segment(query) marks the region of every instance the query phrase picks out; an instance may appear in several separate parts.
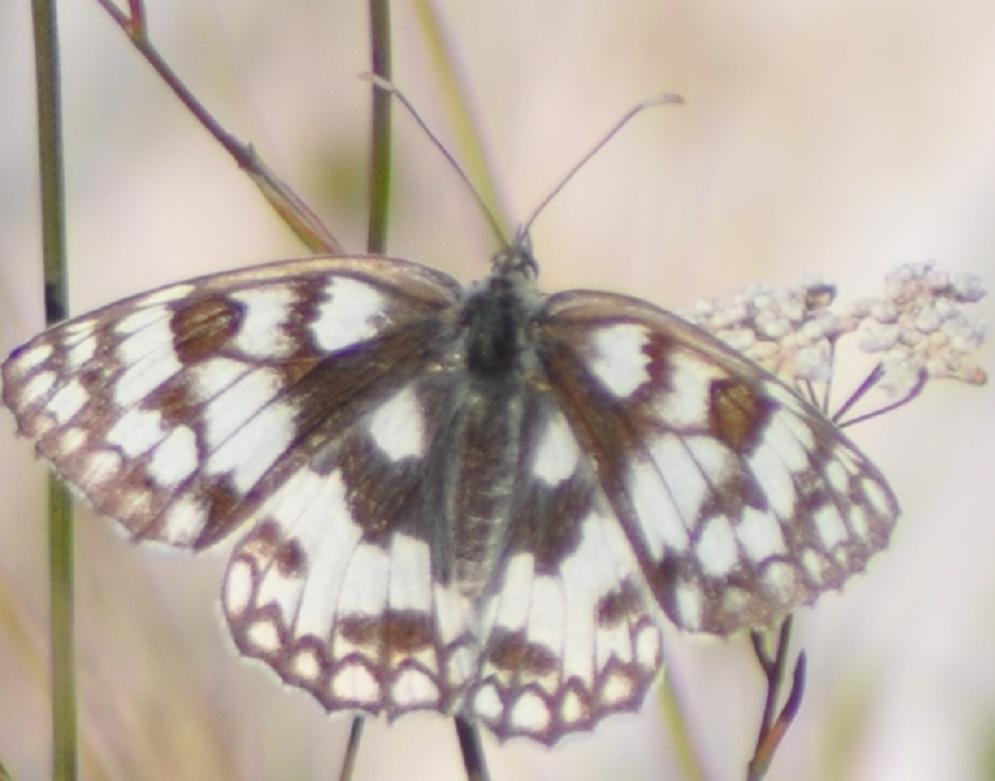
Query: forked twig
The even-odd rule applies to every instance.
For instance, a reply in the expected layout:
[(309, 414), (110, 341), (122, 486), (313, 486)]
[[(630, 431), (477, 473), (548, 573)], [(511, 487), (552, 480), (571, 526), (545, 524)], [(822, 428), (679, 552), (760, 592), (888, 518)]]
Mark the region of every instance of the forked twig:
[(135, 47), (197, 120), (232, 156), (240, 168), (246, 172), (270, 204), (307, 247), (317, 252), (342, 252), (342, 246), (315, 212), (283, 181), (262, 161), (251, 144), (242, 142), (226, 131), (196, 98), (162, 57), (149, 39), (144, 10), (141, 0), (128, 0), (129, 13), (125, 13), (116, 6), (112, 0), (96, 0), (126, 34)]
[(751, 640), (756, 657), (767, 680), (767, 693), (754, 753), (748, 764), (746, 781), (760, 781), (766, 773), (770, 763), (787, 729), (795, 717), (800, 706), (804, 690), (806, 660), (804, 651), (799, 653), (793, 670), (791, 687), (783, 705), (775, 720), (774, 715), (787, 663), (792, 621), (789, 615), (781, 624), (775, 653), (772, 658), (766, 649), (763, 633), (756, 631), (751, 632)]
[[(840, 429), (866, 421), (906, 405), (920, 395), (928, 380), (928, 375), (925, 370), (921, 370), (915, 384), (901, 398), (873, 410), (846, 420), (840, 419), (846, 410), (841, 409), (832, 419)], [(847, 409), (853, 407), (851, 403)]]

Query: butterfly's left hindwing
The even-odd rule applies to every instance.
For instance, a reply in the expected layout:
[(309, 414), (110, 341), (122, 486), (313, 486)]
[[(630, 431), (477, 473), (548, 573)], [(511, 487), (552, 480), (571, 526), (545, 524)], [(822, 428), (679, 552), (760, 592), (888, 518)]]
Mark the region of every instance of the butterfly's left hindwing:
[(697, 328), (664, 311), (636, 299), (604, 293), (571, 291), (551, 296), (536, 323), (538, 350), (548, 386), (566, 417), (638, 559), (643, 578), (670, 619), (685, 629), (724, 634), (740, 628), (768, 625), (827, 589), (840, 587), (850, 575), (863, 569), (869, 557), (885, 546), (898, 513), (897, 502), (880, 472), (819, 412), (770, 375)]

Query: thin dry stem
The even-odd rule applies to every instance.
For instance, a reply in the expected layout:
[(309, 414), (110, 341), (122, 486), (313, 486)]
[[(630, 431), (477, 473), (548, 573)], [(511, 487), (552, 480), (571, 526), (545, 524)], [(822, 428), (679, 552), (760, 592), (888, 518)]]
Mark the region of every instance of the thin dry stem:
[(251, 144), (244, 143), (228, 133), (196, 98), (162, 57), (150, 41), (141, 2), (130, 0), (130, 14), (123, 13), (111, 0), (96, 0), (128, 36), (134, 46), (197, 120), (229, 153), (250, 178), (280, 217), (308, 247), (316, 252), (333, 253), (343, 252), (343, 248), (317, 214), (294, 192), (290, 186), (275, 175), (257, 154)]
[(767, 691), (754, 754), (747, 766), (746, 781), (760, 781), (765, 775), (772, 759), (783, 737), (798, 711), (804, 691), (805, 671), (805, 655), (802, 651), (796, 660), (792, 676), (792, 684), (785, 702), (775, 719), (774, 715), (788, 660), (792, 622), (792, 617), (788, 616), (782, 623), (778, 635), (776, 649), (773, 656), (768, 653), (763, 633), (756, 631), (750, 633), (755, 655), (767, 681)]

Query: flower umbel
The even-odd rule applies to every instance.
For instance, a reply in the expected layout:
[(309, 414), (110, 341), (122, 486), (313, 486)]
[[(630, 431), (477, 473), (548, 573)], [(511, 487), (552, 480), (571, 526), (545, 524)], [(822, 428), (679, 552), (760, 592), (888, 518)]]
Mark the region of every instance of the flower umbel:
[(968, 308), (985, 297), (987, 290), (979, 278), (970, 274), (952, 274), (936, 269), (933, 262), (904, 264), (886, 275), (884, 295), (836, 308), (836, 286), (810, 277), (791, 289), (777, 289), (764, 285), (753, 285), (727, 299), (700, 302), (685, 316), (797, 388), (826, 411), (840, 343), (847, 335), (854, 334), (860, 351), (878, 356), (879, 363), (833, 416), (837, 421), (875, 386), (889, 400), (878, 409), (840, 424), (848, 425), (902, 405), (917, 395), (929, 379), (948, 378), (982, 386), (988, 375), (973, 356), (986, 339), (986, 330)]
[[(975, 354), (986, 339), (985, 329), (969, 309), (988, 294), (982, 281), (974, 275), (942, 272), (932, 262), (901, 265), (886, 276), (884, 295), (836, 308), (836, 286), (810, 277), (794, 287), (781, 290), (756, 283), (729, 298), (701, 302), (683, 315), (781, 378), (826, 413), (842, 428), (900, 407), (916, 397), (930, 379), (949, 378), (976, 385), (987, 383), (987, 374), (975, 361)], [(804, 651), (797, 656), (789, 691), (779, 712), (774, 715), (787, 667), (791, 627), (791, 616), (782, 622), (774, 651), (769, 650), (759, 629), (751, 632), (754, 652), (767, 682), (767, 694), (754, 755), (747, 768), (747, 781), (761, 780), (798, 708), (804, 687)], [(877, 357), (876, 364), (835, 412), (829, 412), (831, 388), (841, 355), (840, 346), (851, 335), (860, 351)], [(886, 399), (873, 410), (847, 418), (848, 413), (875, 387)]]
[(861, 349), (870, 353), (880, 353), (883, 374), (880, 383), (882, 389), (895, 395), (905, 393), (918, 382), (921, 374), (929, 378), (950, 378), (977, 385), (987, 382), (987, 373), (973, 361), (973, 355), (986, 339), (985, 328), (966, 314), (966, 307), (981, 300), (988, 293), (979, 278), (968, 274), (953, 275), (937, 270), (932, 263), (903, 264), (885, 277), (886, 293), (882, 299), (859, 302), (851, 307), (851, 316), (860, 321)]

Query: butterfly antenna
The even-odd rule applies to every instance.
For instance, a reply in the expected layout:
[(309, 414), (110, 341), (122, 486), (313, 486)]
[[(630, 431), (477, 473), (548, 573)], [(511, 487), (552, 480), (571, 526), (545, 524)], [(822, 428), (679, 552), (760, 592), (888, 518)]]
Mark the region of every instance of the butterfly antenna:
[(522, 232), (527, 234), (537, 217), (553, 199), (579, 171), (593, 157), (627, 124), (636, 116), (647, 109), (663, 105), (681, 104), (685, 102), (682, 96), (674, 93), (667, 93), (656, 98), (640, 102), (628, 110), (567, 173), (534, 210), (522, 228)]
[(424, 120), (402, 91), (391, 82), (375, 74), (365, 73), (361, 76), (372, 83), (375, 87), (388, 93), (394, 97), (411, 116), (452, 167), (464, 183), (476, 201), (498, 240), (504, 246), (508, 246), (508, 238), (504, 233), (499, 222), (462, 167)]

